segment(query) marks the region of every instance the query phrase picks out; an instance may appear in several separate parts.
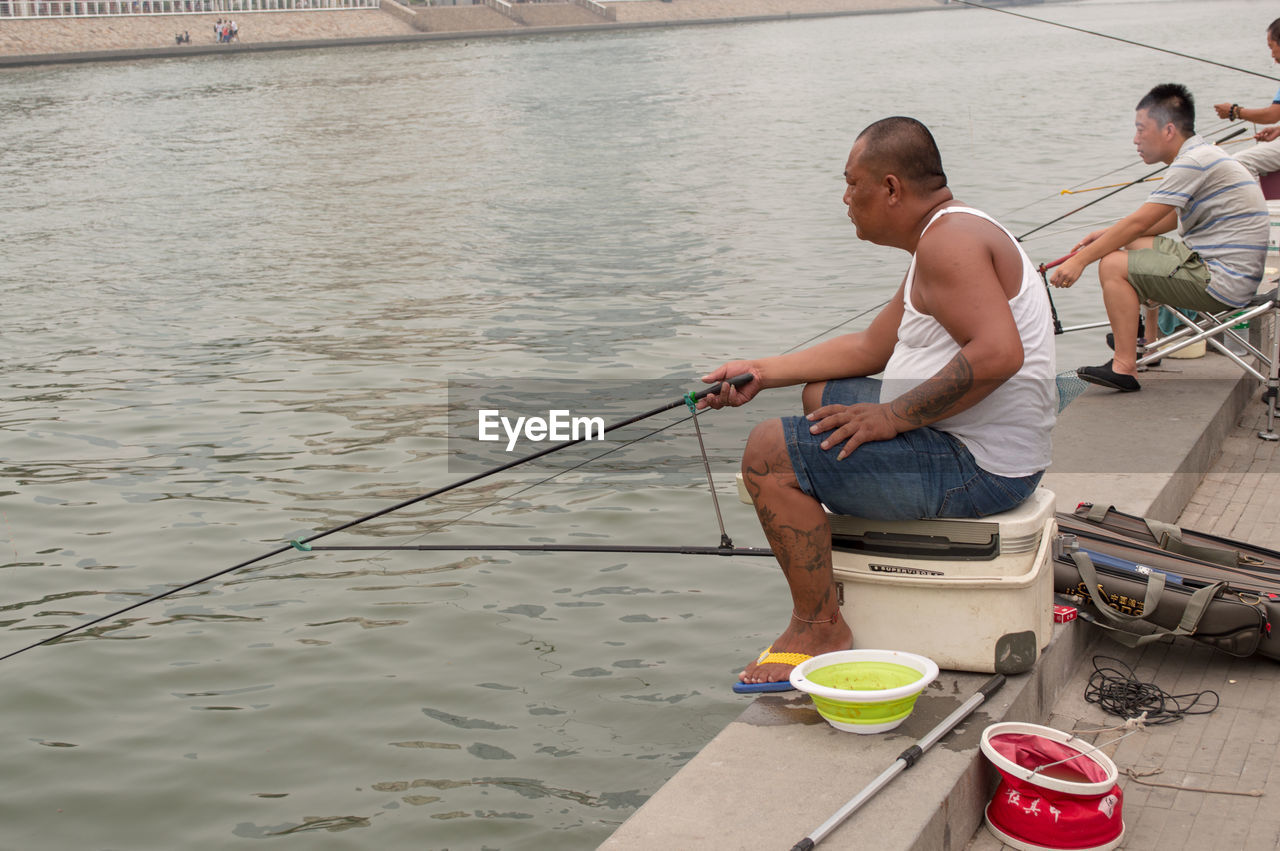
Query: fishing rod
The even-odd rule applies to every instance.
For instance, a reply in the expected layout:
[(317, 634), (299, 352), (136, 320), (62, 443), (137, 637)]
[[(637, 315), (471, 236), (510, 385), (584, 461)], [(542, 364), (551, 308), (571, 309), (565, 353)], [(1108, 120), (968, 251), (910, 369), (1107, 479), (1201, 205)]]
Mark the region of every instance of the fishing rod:
[[(1050, 305), (1052, 321), (1055, 336), (1061, 335), (1065, 331), (1056, 310), (1047, 276), (1047, 270), (1057, 266), (1071, 257), (1075, 252), (1071, 253), (1048, 263), (1042, 263), (1037, 267), (1037, 271), (1041, 277), (1044, 284)], [(1077, 330), (1075, 327), (1070, 330)]]
[[(35, 648), (58, 640), (143, 606), (282, 554), (305, 548), (309, 543), (418, 503), (586, 441), (589, 437), (585, 436), (560, 443), (465, 478), (332, 528), (286, 544), (263, 554), (191, 581), (65, 630), (0, 656), (1, 662)], [(739, 388), (753, 379), (751, 373), (744, 373), (696, 392), (692, 391), (676, 400), (604, 427), (601, 434), (613, 431), (720, 392), (724, 384)]]
[(1200, 57), (1113, 35), (1044, 19), (968, 0), (947, 0), (965, 6), (999, 12), (1036, 22), (1066, 29), (1081, 33), (1108, 39), (1204, 63), (1273, 81), (1280, 81), (1280, 78)]
[[(1132, 186), (1150, 179), (1168, 169), (1169, 165), (1167, 164), (1139, 178), (1122, 184), (1111, 191), (1049, 221), (1044, 223), (1017, 237), (1019, 243), (1035, 233), (1049, 226), (1078, 213)], [(1215, 144), (1219, 144), (1247, 132), (1248, 127), (1239, 127), (1230, 133), (1215, 140)]]
[[(1258, 563), (1235, 565), (1215, 564), (1216, 571), (1236, 575), (1247, 581), (1252, 581), (1255, 585), (1244, 589), (1252, 592), (1260, 590), (1258, 584), (1267, 578), (1274, 582), (1280, 581), (1280, 569), (1269, 567), (1258, 559)], [(1060, 551), (1067, 552), (1073, 546), (1084, 549), (1090, 540), (1100, 545), (1116, 543), (1116, 539), (1109, 535), (1080, 528), (1071, 530), (1070, 534), (1061, 534), (1055, 542), (1055, 556), (1061, 555)], [(1204, 563), (1195, 557), (1159, 548), (1153, 550), (1149, 545), (1137, 544), (1134, 548), (1144, 550), (1154, 558), (1164, 558), (1186, 563), (1193, 568)], [(1127, 564), (1120, 567), (1133, 573), (1136, 567), (1139, 573), (1152, 570), (1171, 576), (1178, 576), (1164, 569), (1151, 568), (1127, 559)], [(1192, 577), (1181, 583), (1194, 587), (1209, 584), (1206, 580)], [(1232, 543), (1213, 536), (1205, 536), (1223, 543)], [(1087, 553), (1093, 558), (1095, 550), (1086, 549)], [(1274, 585), (1265, 585), (1267, 594)], [(1240, 590), (1241, 584), (1233, 584), (1233, 588)], [(1105, 565), (1112, 568), (1117, 565)], [(1086, 544), (1079, 544), (1082, 539)]]
[[(1129, 184), (1123, 182), (1077, 189), (1071, 189), (1071, 188), (1060, 190), (1059, 195), (1065, 195), (1082, 194), (1099, 190), (1128, 185)], [(1151, 177), (1142, 179), (1136, 182), (1148, 182), (1161, 180), (1164, 178), (1158, 177)]]
[(315, 547), (297, 542), (294, 548), (306, 552), (358, 551), (482, 551), (506, 552), (583, 553), (671, 554), (688, 555), (749, 556), (773, 556), (773, 551), (769, 548), (722, 546), (593, 545), (547, 544), (543, 545), (525, 544), (446, 544), (424, 545), (331, 545)]

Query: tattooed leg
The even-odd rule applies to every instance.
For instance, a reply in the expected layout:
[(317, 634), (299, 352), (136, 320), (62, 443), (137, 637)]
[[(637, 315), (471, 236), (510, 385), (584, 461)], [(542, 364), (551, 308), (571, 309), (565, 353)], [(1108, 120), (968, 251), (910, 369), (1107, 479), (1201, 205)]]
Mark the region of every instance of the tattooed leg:
[[(832, 572), (830, 526), (820, 503), (800, 490), (786, 450), (783, 426), (780, 420), (771, 420), (757, 425), (749, 438), (742, 465), (745, 483), (756, 507), (761, 524), (790, 588), (793, 606), (792, 617), (785, 631), (772, 645), (774, 652), (793, 652), (811, 655), (847, 649), (851, 646), (851, 631), (841, 616)], [(756, 665), (753, 661), (739, 678), (746, 683), (778, 682), (787, 679), (793, 666), (781, 664)]]

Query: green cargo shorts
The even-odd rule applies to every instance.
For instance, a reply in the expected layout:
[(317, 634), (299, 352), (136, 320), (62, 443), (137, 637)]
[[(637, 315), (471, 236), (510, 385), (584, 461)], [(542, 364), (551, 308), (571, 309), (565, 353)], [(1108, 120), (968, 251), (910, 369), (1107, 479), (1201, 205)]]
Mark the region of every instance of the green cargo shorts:
[(1128, 279), (1142, 301), (1210, 313), (1220, 312), (1231, 307), (1215, 299), (1205, 291), (1210, 281), (1209, 270), (1199, 255), (1181, 241), (1162, 236), (1155, 236), (1152, 248), (1127, 251)]

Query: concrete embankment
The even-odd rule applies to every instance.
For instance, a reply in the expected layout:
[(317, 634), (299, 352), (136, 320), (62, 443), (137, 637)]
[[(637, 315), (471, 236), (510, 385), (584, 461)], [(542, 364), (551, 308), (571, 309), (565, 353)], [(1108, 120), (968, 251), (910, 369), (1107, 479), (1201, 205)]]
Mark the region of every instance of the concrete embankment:
[[(654, 0), (605, 3), (603, 15), (572, 3), (515, 3), (507, 14), (483, 5), (437, 6), (407, 6), (384, 0), (381, 9), (290, 12), (259, 12), (234, 15), (240, 30), (237, 43), (218, 44), (214, 35), (214, 23), (229, 13), (0, 20), (0, 67), (71, 62), (99, 61), (374, 44), (526, 34), (670, 26), (930, 10), (940, 8), (938, 0)], [(191, 44), (176, 45), (175, 34), (190, 32)]]

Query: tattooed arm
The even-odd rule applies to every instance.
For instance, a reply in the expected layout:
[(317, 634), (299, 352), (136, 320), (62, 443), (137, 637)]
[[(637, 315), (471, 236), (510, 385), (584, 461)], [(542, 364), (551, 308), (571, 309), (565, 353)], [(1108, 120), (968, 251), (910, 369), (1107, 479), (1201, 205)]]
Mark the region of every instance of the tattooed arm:
[(936, 375), (890, 402), (889, 407), (891, 414), (910, 428), (923, 426), (950, 415), (955, 407), (974, 386), (973, 370), (962, 350)]

